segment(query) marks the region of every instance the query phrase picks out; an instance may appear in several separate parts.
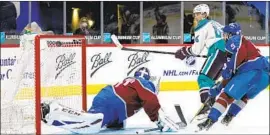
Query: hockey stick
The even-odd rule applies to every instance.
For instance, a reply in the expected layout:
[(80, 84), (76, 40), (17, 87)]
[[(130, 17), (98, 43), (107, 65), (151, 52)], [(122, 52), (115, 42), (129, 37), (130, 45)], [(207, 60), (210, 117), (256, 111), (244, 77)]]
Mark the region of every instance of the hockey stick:
[(210, 99), (209, 97), (205, 102), (205, 103), (201, 105), (201, 106), (195, 115), (191, 120), (190, 122), (191, 124), (193, 120), (197, 117), (200, 112), (201, 114), (201, 112), (206, 105), (206, 104)]
[[(175, 124), (179, 125), (180, 128), (186, 127), (187, 125), (187, 123), (182, 112), (180, 105), (175, 105), (175, 108), (179, 117), (181, 121), (182, 122), (178, 122)], [(136, 131), (136, 134), (140, 134), (149, 132), (153, 131), (157, 131), (161, 129), (159, 128), (150, 128), (152, 129), (148, 129)], [(170, 120), (169, 118), (168, 120)], [(171, 122), (173, 122), (172, 120)]]
[[(158, 51), (154, 50), (147, 50), (139, 49), (129, 48), (123, 47), (123, 46), (119, 41), (115, 35), (112, 35), (111, 38), (113, 42), (116, 46), (122, 50), (128, 51), (132, 51), (145, 52), (155, 53), (166, 54), (175, 55), (175, 52)], [(200, 57), (207, 58), (207, 56), (203, 55), (191, 55), (195, 57)]]
[(159, 128), (151, 128), (149, 129), (148, 129), (136, 131), (136, 134), (141, 134), (153, 131), (157, 131), (161, 129)]
[[(187, 123), (184, 116), (181, 108), (180, 105), (176, 104), (178, 105), (175, 105), (175, 108), (179, 117), (181, 121), (182, 122), (178, 122), (175, 124), (179, 125), (180, 128), (186, 127), (187, 125)], [(148, 129), (136, 131), (136, 134), (147, 133), (148, 132), (160, 130), (160, 128), (150, 128), (152, 129)], [(169, 118), (168, 120), (170, 120)], [(173, 122), (172, 120), (171, 122)]]
[(181, 127), (186, 127), (187, 125), (187, 124), (186, 120), (184, 116), (181, 108), (180, 105), (175, 105), (175, 108), (179, 117), (181, 121), (181, 122), (176, 123)]
[[(208, 101), (211, 99), (209, 97), (205, 102), (205, 103), (201, 105), (201, 106), (195, 115), (190, 121), (191, 124), (192, 122), (198, 115), (203, 109)], [(216, 80), (216, 84), (219, 83), (221, 83), (223, 79), (221, 76)]]
[(204, 108), (205, 104), (202, 104), (201, 106), (195, 115), (190, 121), (191, 124), (193, 121), (202, 110)]

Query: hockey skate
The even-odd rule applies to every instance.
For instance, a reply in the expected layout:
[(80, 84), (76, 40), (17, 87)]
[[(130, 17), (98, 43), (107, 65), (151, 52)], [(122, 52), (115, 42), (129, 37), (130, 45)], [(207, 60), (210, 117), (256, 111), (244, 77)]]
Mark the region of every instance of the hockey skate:
[(204, 129), (209, 130), (210, 126), (211, 128), (214, 123), (210, 118), (207, 118), (207, 120), (199, 124), (198, 125), (199, 131), (204, 130)]
[(228, 113), (228, 115), (227, 113), (223, 119), (222, 119), (221, 123), (227, 126), (228, 126), (234, 117), (232, 114)]
[(197, 115), (197, 120), (201, 120), (205, 119), (208, 115), (210, 111), (211, 108), (215, 102), (215, 98), (213, 97), (214, 98), (209, 98), (209, 100), (207, 100), (202, 108)]

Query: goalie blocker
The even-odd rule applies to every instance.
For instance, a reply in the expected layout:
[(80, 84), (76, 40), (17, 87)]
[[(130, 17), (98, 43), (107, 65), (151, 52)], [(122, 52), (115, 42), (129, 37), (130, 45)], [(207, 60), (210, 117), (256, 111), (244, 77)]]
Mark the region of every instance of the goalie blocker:
[(70, 131), (76, 133), (98, 133), (101, 128), (104, 127), (111, 129), (120, 129), (125, 128), (125, 120), (130, 117), (137, 113), (142, 107), (152, 122), (156, 123), (156, 124), (160, 130), (166, 132), (175, 131), (179, 129), (179, 125), (169, 118), (162, 110), (158, 100), (157, 95), (159, 91), (159, 87), (160, 77), (154, 77), (150, 78), (150, 72), (148, 68), (143, 67), (138, 69), (135, 73), (133, 77), (129, 77), (118, 83), (114, 85), (109, 85), (102, 89), (95, 97), (92, 103), (92, 107), (86, 112), (76, 111), (72, 109), (56, 103), (51, 103), (49, 104), (43, 103), (42, 112), (42, 121), (47, 124), (59, 127)]

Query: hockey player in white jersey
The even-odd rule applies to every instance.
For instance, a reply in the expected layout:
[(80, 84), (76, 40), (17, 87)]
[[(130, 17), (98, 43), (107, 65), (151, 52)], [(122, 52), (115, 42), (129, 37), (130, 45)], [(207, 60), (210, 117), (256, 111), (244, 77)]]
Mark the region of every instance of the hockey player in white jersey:
[(49, 125), (50, 125), (65, 129), (75, 133), (79, 133), (90, 134), (98, 133), (103, 126), (110, 129), (121, 129), (125, 128), (125, 120), (135, 114), (141, 109), (143, 108), (149, 117), (152, 122), (156, 123), (157, 126), (161, 131), (166, 132), (177, 131), (180, 127), (163, 112), (160, 106), (157, 96), (159, 88), (159, 80), (157, 77), (154, 82), (150, 77), (150, 72), (148, 68), (142, 67), (135, 72), (134, 77), (129, 77), (123, 80), (123, 82), (113, 85), (109, 85), (105, 87), (96, 95), (88, 112), (77, 111), (73, 109), (66, 107), (55, 102), (49, 104), (43, 103), (41, 108), (42, 112), (42, 121)]
[(209, 96), (208, 92), (210, 88), (214, 86), (215, 82), (220, 76), (220, 72), (223, 66), (226, 61), (225, 54), (225, 42), (222, 37), (222, 30), (223, 26), (217, 22), (213, 20), (209, 20), (208, 18), (210, 11), (208, 5), (204, 4), (200, 4), (195, 7), (193, 11), (195, 20), (198, 22), (195, 28), (195, 35), (194, 44), (190, 47), (183, 47), (176, 52), (175, 57), (182, 60), (189, 56), (198, 55), (207, 55), (207, 59), (206, 59), (204, 64), (201, 69), (197, 81), (200, 89), (199, 91), (200, 93), (201, 103), (205, 104), (204, 107), (198, 115), (206, 113), (210, 108), (214, 102), (216, 98), (212, 98), (209, 100), (207, 100)]

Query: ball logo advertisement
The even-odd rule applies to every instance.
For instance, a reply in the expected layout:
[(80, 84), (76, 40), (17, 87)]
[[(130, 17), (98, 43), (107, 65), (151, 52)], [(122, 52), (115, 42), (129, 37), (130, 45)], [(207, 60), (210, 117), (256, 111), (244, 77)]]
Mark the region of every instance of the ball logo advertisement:
[(101, 53), (96, 54), (91, 57), (91, 64), (92, 62), (91, 71), (92, 71), (90, 75), (91, 79), (97, 71), (106, 65), (112, 62), (111, 58), (112, 54), (112, 52), (109, 52), (105, 54), (105, 55)]
[(56, 59), (56, 64), (57, 64), (56, 68), (56, 72), (57, 72), (55, 76), (55, 79), (57, 79), (60, 74), (66, 69), (72, 65), (76, 63), (76, 61), (74, 61), (76, 54), (77, 53), (70, 53), (72, 54), (67, 55), (69, 54), (65, 54), (59, 55)]
[(129, 64), (128, 67), (128, 71), (127, 75), (128, 75), (138, 67), (150, 61), (148, 58), (149, 54), (149, 52), (147, 52), (141, 53), (138, 52), (134, 53), (128, 56), (128, 60)]

